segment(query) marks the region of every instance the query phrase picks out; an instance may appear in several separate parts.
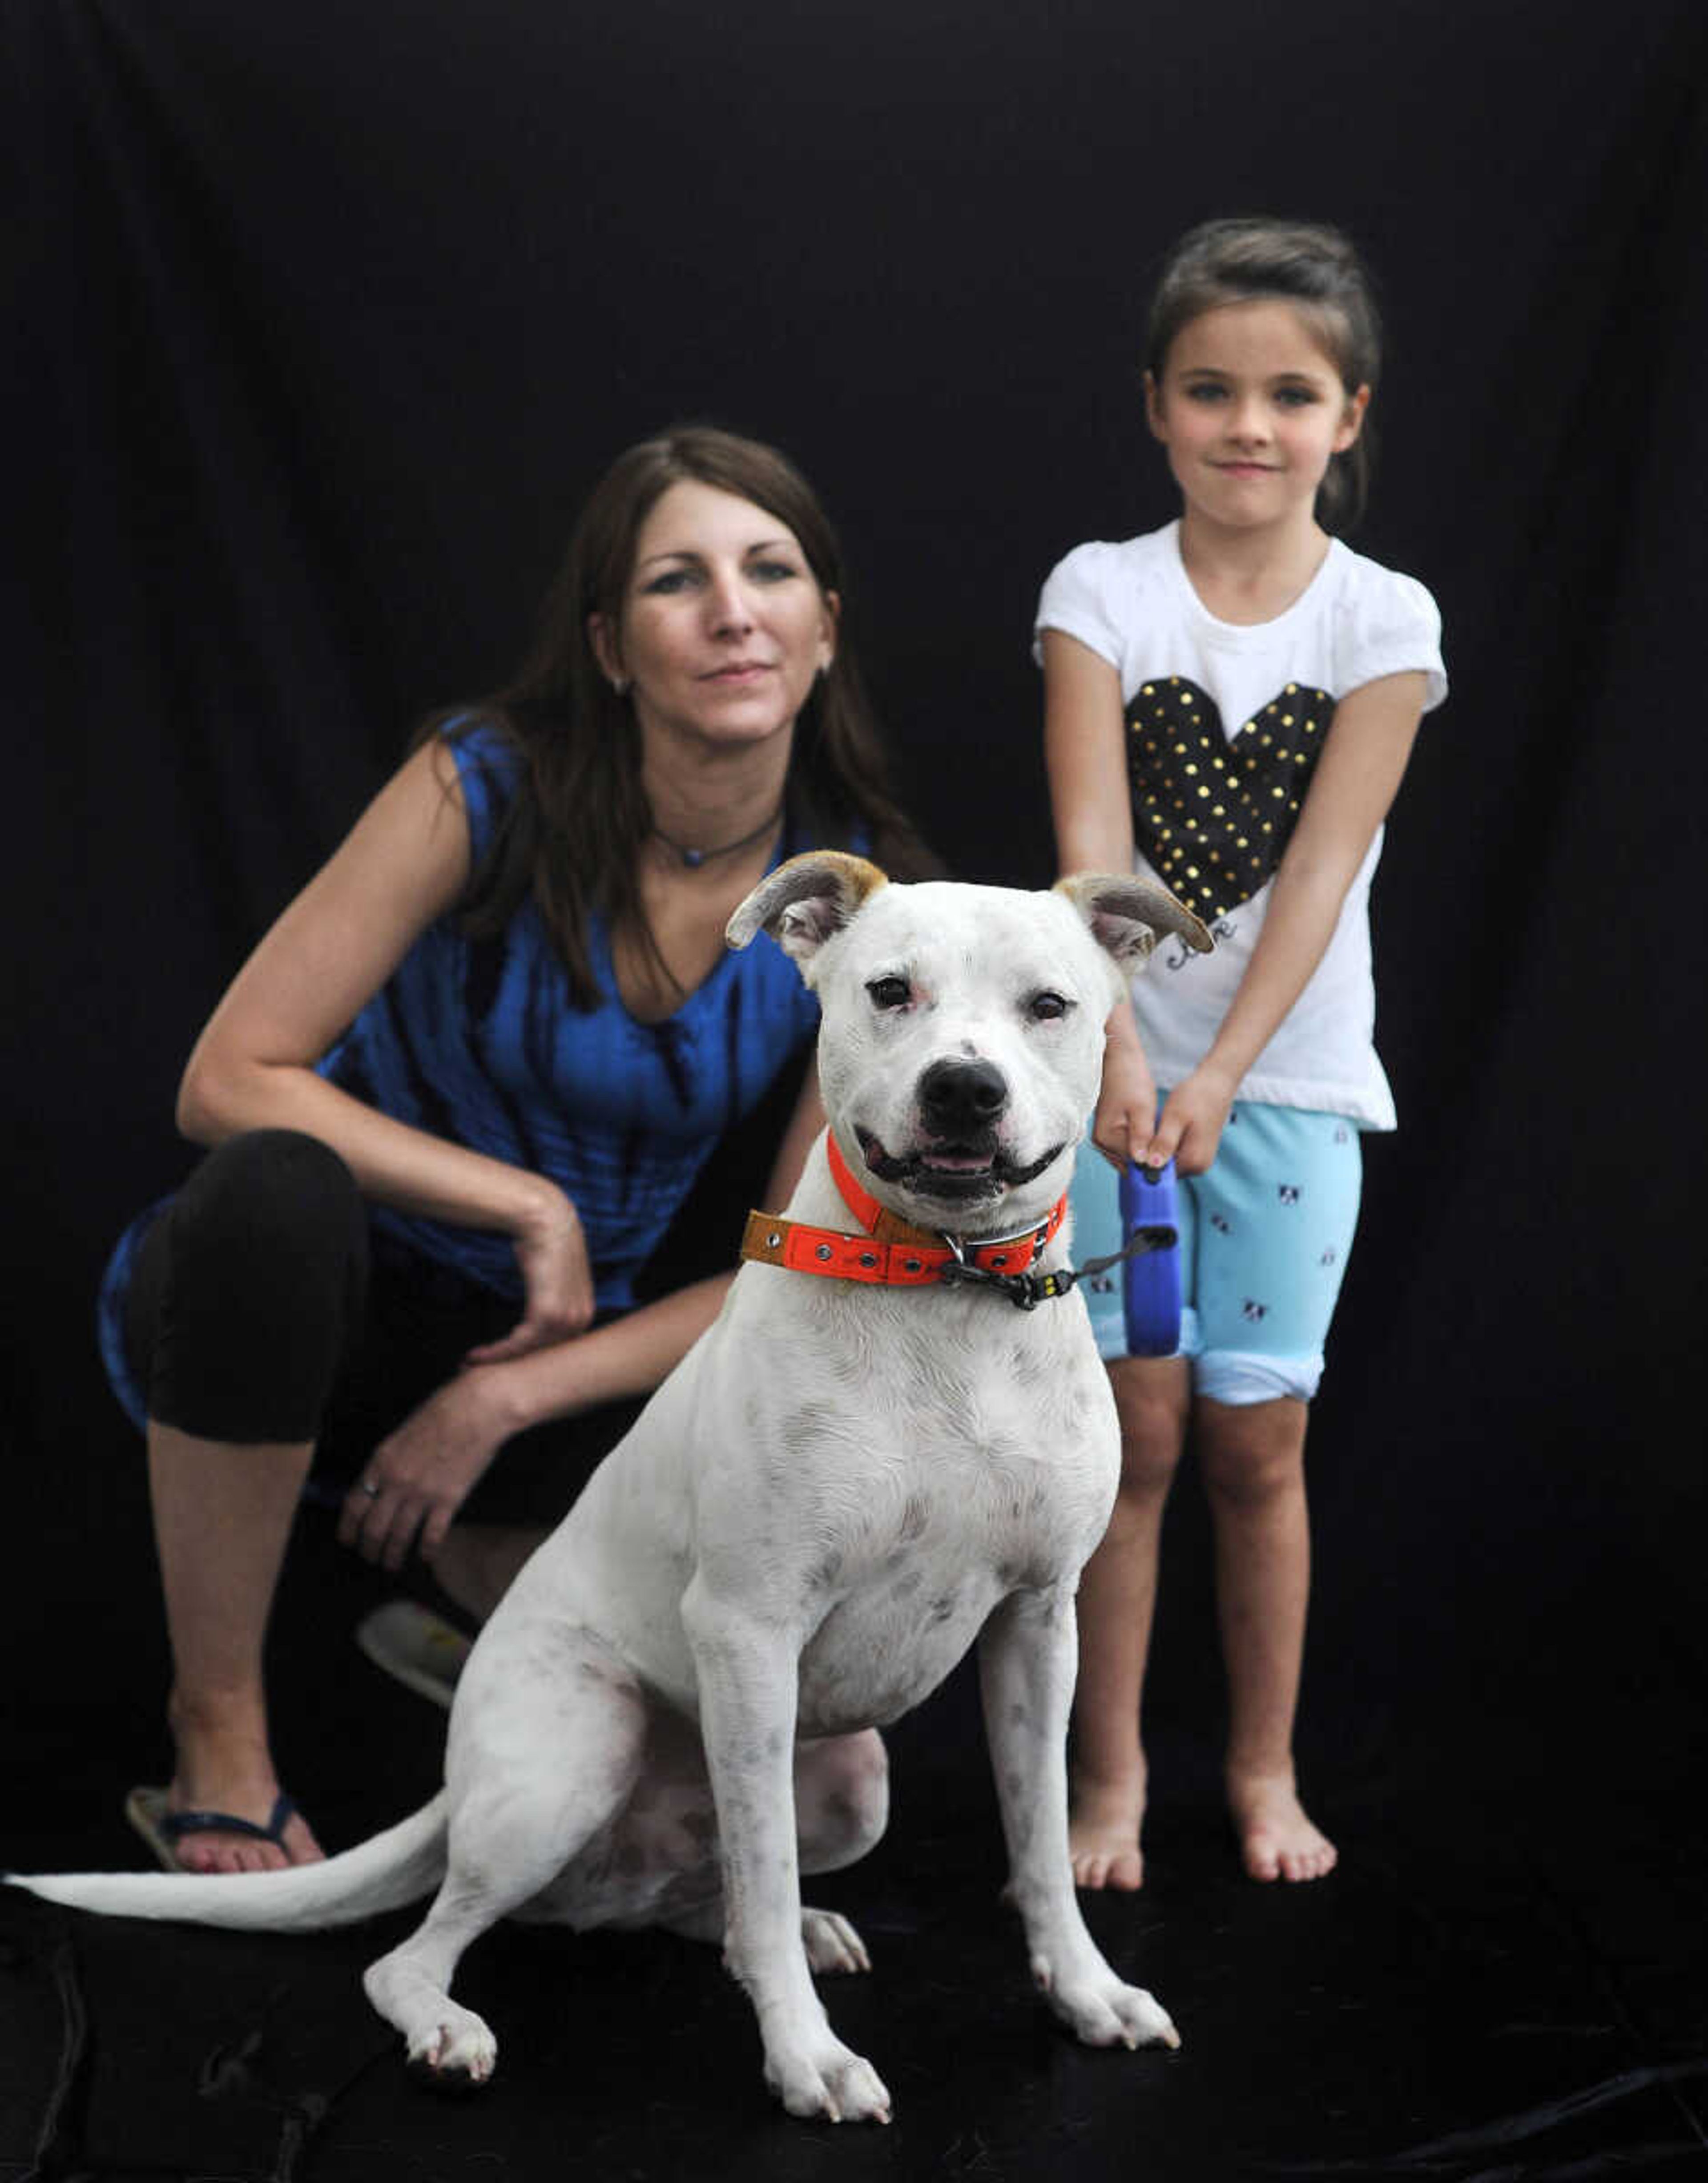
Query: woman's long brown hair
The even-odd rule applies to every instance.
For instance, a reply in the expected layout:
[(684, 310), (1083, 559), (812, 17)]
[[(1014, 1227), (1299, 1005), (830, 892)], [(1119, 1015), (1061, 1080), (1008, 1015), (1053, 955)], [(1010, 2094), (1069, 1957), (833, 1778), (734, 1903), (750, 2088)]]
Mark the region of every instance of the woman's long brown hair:
[[(640, 780), (640, 742), (632, 708), (601, 673), (587, 631), (591, 615), (619, 620), (640, 530), (653, 507), (673, 484), (691, 479), (746, 499), (780, 519), (795, 536), (822, 592), (845, 594), (840, 551), (829, 520), (805, 479), (778, 449), (710, 426), (679, 426), (629, 448), (611, 467), (590, 497), (544, 605), (532, 648), (513, 680), (482, 702), (434, 715), (417, 736), (418, 744), (474, 718), (495, 725), (524, 760), (524, 783), (471, 883), (464, 915), (474, 936), (496, 936), (529, 892), (566, 967), (575, 1005), (591, 1009), (602, 1000), (588, 942), (594, 916), (651, 944), (639, 890), (639, 854), (653, 822)], [(857, 837), (869, 856), (898, 877), (921, 876), (938, 869), (893, 797), (885, 757), (845, 631), (840, 630), (835, 656), (796, 719), (785, 800), (790, 833), (803, 846), (846, 846)]]

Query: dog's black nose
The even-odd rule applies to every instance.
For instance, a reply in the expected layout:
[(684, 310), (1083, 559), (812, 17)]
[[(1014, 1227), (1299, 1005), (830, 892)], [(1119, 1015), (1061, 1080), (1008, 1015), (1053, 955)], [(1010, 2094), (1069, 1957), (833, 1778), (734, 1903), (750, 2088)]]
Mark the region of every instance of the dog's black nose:
[(918, 1086), (921, 1115), (928, 1130), (937, 1136), (954, 1136), (988, 1130), (1005, 1109), (1009, 1095), (1006, 1080), (998, 1068), (985, 1061), (945, 1061), (934, 1064), (923, 1075)]

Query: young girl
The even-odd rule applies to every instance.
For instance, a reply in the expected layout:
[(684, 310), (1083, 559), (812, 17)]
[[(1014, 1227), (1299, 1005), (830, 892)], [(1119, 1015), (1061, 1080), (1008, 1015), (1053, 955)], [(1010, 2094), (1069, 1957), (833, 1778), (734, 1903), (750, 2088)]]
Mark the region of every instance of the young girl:
[(1145, 382), (1147, 417), (1183, 495), (1179, 520), (1145, 537), (1079, 547), (1048, 577), (1036, 619), (1046, 697), (1046, 751), (1061, 869), (1140, 869), (1160, 877), (1213, 929), (1213, 954), (1165, 945), (1111, 1020), (1100, 1104), (1073, 1187), (1077, 1248), (1090, 1256), (1118, 1246), (1117, 1166), (1177, 1163), (1184, 1305), (1179, 1352), (1166, 1359), (1128, 1356), (1118, 1283), (1089, 1298), (1122, 1419), (1123, 1474), (1113, 1519), (1079, 1592), (1080, 1670), (1075, 1714), (1073, 1850), (1080, 1886), (1139, 1887), (1146, 1777), (1139, 1726), (1163, 1504), (1191, 1421), (1212, 1512), (1219, 1617), (1230, 1697), (1226, 1788), (1246, 1871), (1258, 1880), (1320, 1878), (1337, 1853), (1300, 1804), (1291, 1753), (1310, 1569), (1303, 1458), (1308, 1408), (1356, 1218), (1361, 1130), (1393, 1127), (1393, 1103), (1375, 1050), (1367, 900), (1384, 820), (1422, 714), (1445, 695), (1436, 608), (1422, 586), (1356, 554), (1326, 530), (1359, 512), (1380, 334), (1367, 277), (1345, 237), (1326, 227), (1234, 219), (1197, 227), (1171, 253), (1151, 308)]

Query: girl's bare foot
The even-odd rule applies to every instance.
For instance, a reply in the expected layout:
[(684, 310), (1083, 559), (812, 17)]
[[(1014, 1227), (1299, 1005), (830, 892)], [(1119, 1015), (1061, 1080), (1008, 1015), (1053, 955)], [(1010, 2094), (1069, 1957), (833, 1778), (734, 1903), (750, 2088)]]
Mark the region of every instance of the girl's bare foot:
[(1142, 1766), (1134, 1774), (1115, 1782), (1095, 1780), (1079, 1771), (1073, 1775), (1069, 1825), (1070, 1853), (1076, 1886), (1090, 1890), (1137, 1891), (1142, 1885), (1144, 1867), (1140, 1842), (1145, 1800), (1145, 1776)]
[(1306, 1881), (1326, 1876), (1338, 1863), (1338, 1850), (1306, 1815), (1299, 1800), (1292, 1772), (1273, 1775), (1236, 1774), (1230, 1770), (1226, 1781), (1229, 1804), (1247, 1874), (1259, 1881)]

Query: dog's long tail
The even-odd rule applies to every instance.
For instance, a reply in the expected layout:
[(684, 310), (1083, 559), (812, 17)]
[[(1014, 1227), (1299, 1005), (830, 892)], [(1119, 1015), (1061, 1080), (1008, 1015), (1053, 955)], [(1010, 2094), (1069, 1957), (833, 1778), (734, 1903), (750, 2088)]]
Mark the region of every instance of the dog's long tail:
[(4, 1875), (4, 1882), (57, 1903), (107, 1914), (261, 1930), (305, 1930), (346, 1925), (416, 1901), (435, 1886), (446, 1870), (446, 1797), (443, 1790), (428, 1804), (394, 1826), (327, 1860), (286, 1869), (241, 1875), (136, 1874)]

